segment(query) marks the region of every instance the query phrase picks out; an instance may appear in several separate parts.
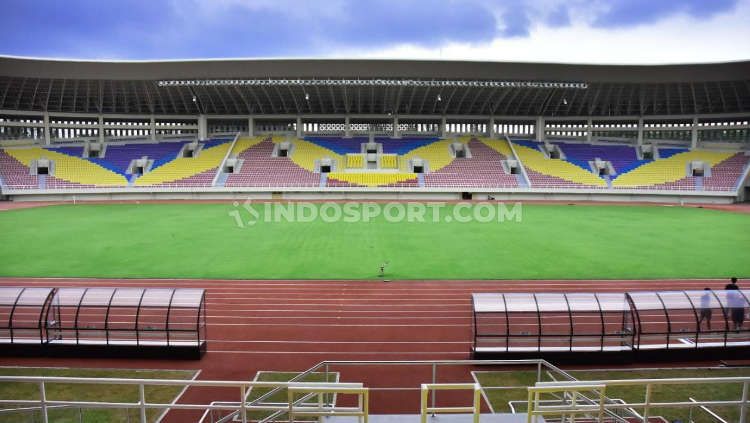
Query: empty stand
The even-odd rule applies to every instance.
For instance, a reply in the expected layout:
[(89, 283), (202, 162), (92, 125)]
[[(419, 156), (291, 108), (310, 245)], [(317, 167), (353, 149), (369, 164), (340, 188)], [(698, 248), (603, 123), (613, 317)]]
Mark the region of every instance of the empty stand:
[(515, 175), (507, 174), (503, 168), (502, 161), (508, 158), (483, 142), (473, 139), (468, 144), (472, 158), (457, 158), (439, 170), (424, 175), (425, 187), (483, 188), (508, 187), (518, 187), (518, 181)]
[[(672, 149), (666, 151), (659, 149), (660, 159), (649, 162), (615, 178), (612, 184), (614, 188), (647, 189), (685, 191), (696, 191), (696, 178), (688, 175), (688, 164), (693, 161), (701, 161), (709, 164), (712, 168), (716, 165), (731, 157), (733, 153), (697, 150), (691, 151)], [(719, 168), (716, 181), (724, 180), (724, 173), (726, 169)]]
[(4, 150), (0, 150), (0, 178), (4, 186), (14, 189), (36, 189), (39, 187), (39, 183), (37, 175), (31, 175), (29, 167), (25, 165), (17, 159), (7, 154)]
[(178, 157), (167, 163), (138, 178), (135, 182), (135, 186), (182, 187), (210, 187), (217, 171), (231, 144), (230, 139), (208, 141), (204, 143), (198, 155), (194, 157)]
[(348, 187), (352, 186), (369, 187), (419, 187), (417, 174), (411, 173), (371, 173), (361, 172), (357, 173), (353, 172), (333, 172), (328, 175), (327, 184), (328, 187)]
[(607, 184), (605, 180), (579, 166), (561, 159), (549, 159), (539, 148), (539, 143), (521, 140), (513, 140), (514, 147), (519, 159), (526, 169), (532, 188), (573, 188), (577, 189), (584, 188), (606, 188)]
[(157, 168), (162, 165), (177, 158), (184, 145), (191, 141), (178, 141), (174, 142), (148, 143), (137, 143), (117, 145), (108, 145), (105, 158), (90, 158), (88, 160), (114, 172), (122, 175), (126, 175), (129, 166), (132, 161), (143, 157), (147, 157), (153, 161), (152, 170)]
[(611, 162), (617, 174), (625, 173), (643, 164), (650, 162), (652, 160), (642, 160), (638, 159), (637, 149), (633, 146), (621, 145), (596, 145), (577, 143), (555, 142), (565, 154), (565, 160), (571, 163), (579, 166), (585, 170), (590, 171), (589, 163), (598, 158), (602, 160)]
[(398, 156), (394, 155), (385, 155), (381, 156), (381, 168), (388, 169), (397, 169), (398, 167)]
[(244, 161), (240, 171), (229, 175), (225, 183), (225, 187), (318, 187), (320, 183), (320, 175), (314, 173), (297, 165), (288, 157), (272, 157), (274, 144), (269, 138), (242, 151), (237, 157)]
[(703, 178), (702, 183), (704, 190), (711, 191), (734, 191), (740, 181), (739, 179), (743, 176), (745, 169), (748, 164), (750, 157), (743, 153), (736, 153), (736, 154), (714, 166), (711, 170), (711, 176)]
[[(261, 138), (238, 138), (230, 153), (231, 139), (220, 138), (203, 141), (187, 155), (181, 153), (188, 140), (156, 143), (107, 144), (102, 158), (85, 158), (85, 145), (44, 147), (8, 147), (0, 150), (0, 182), (8, 190), (65, 190), (127, 188), (209, 188), (216, 181), (218, 187), (306, 188), (365, 187), (454, 188), (458, 191), (474, 188), (595, 189), (713, 192), (734, 192), (750, 161), (747, 153), (670, 147), (655, 148), (654, 159), (639, 160), (636, 147), (630, 145), (592, 144), (563, 141), (552, 141), (564, 159), (549, 159), (536, 141), (484, 139), (466, 137), (449, 139), (417, 138), (401, 140), (378, 137), (377, 167), (360, 152), (369, 139), (316, 138), (292, 139), (286, 135)], [(142, 176), (127, 174), (134, 161), (147, 157), (148, 168)], [(608, 174), (601, 177), (590, 166), (598, 159), (606, 163)], [(289, 157), (274, 157), (273, 151), (280, 142), (289, 147)], [(453, 157), (456, 143), (466, 146), (467, 157)], [(49, 174), (36, 176), (35, 168), (48, 164)], [(226, 156), (234, 171), (219, 169)], [(693, 175), (691, 171), (697, 165), (703, 174)], [(412, 173), (414, 164), (418, 165), (420, 176)], [(328, 175), (320, 176), (323, 164)], [(510, 173), (511, 162), (518, 172)]]

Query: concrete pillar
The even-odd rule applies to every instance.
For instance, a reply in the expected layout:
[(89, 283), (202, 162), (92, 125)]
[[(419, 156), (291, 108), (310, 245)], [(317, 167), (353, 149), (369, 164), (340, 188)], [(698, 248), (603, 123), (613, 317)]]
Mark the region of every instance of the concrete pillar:
[(350, 118), (351, 117), (347, 116), (345, 118), (345, 138), (350, 138), (352, 137), (351, 130)]
[(207, 119), (206, 115), (199, 115), (198, 120), (198, 137), (200, 140), (207, 139), (208, 137)]
[(442, 117), (441, 120), (439, 131), (439, 133), (441, 138), (445, 138), (447, 134), (447, 121), (446, 117)]
[(156, 122), (154, 116), (151, 116), (150, 121), (150, 136), (151, 140), (156, 141), (157, 137), (156, 130)]
[(538, 141), (544, 141), (545, 137), (545, 121), (543, 117), (544, 116), (539, 116), (536, 118), (535, 131), (535, 140)]
[(642, 118), (638, 118), (637, 131), (637, 145), (640, 146), (643, 144), (644, 138), (644, 122)]
[(694, 116), (691, 129), (691, 149), (693, 149), (697, 148), (698, 140), (698, 118)]
[(104, 142), (104, 122), (103, 115), (99, 114), (101, 115), (98, 115), (98, 136), (99, 142)]
[(254, 135), (254, 118), (251, 116), (249, 116), (248, 119), (248, 136), (253, 137)]
[(494, 117), (490, 117), (488, 124), (487, 136), (491, 138), (494, 138), (496, 134), (495, 127), (495, 121)]
[(44, 111), (43, 118), (43, 122), (44, 128), (43, 126), (44, 141), (45, 145), (49, 145), (51, 144), (50, 123), (49, 117), (49, 113), (45, 112)]
[(587, 121), (586, 136), (586, 138), (587, 142), (591, 142), (593, 137), (592, 135), (592, 131), (593, 127), (592, 120), (590, 117)]
[(401, 135), (398, 127), (399, 127), (399, 117), (394, 115), (393, 120), (393, 138), (401, 138)]
[(297, 117), (296, 124), (296, 137), (298, 138), (302, 138), (303, 136), (303, 124), (302, 119), (301, 117)]

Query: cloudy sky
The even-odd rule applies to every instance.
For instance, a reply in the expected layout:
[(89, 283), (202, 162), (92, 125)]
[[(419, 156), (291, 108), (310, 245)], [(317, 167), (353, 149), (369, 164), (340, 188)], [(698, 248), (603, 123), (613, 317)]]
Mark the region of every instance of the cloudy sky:
[(0, 24), (0, 55), (92, 59), (152, 59), (270, 57), (345, 57), (596, 63), (679, 63), (745, 60), (750, 59), (750, 0), (334, 0), (3, 0)]

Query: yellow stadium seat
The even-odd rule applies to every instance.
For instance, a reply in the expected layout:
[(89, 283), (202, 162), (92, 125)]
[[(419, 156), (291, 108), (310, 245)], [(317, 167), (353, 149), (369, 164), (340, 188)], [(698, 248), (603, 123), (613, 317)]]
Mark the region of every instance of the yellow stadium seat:
[(513, 146), (521, 162), (526, 168), (546, 175), (555, 177), (579, 184), (603, 187), (607, 186), (606, 181), (594, 174), (564, 160), (558, 159), (551, 159), (546, 156), (540, 151), (514, 143)]
[(71, 156), (53, 151), (40, 148), (25, 148), (23, 149), (7, 149), (4, 151), (27, 166), (30, 166), (31, 162), (38, 159), (43, 158), (54, 161), (54, 177), (70, 182), (86, 185), (92, 185), (113, 187), (118, 186), (128, 186), (128, 181), (124, 176), (109, 170), (85, 159)]
[(415, 179), (417, 179), (417, 175), (414, 173), (371, 173), (361, 172), (357, 173), (353, 172), (349, 173), (345, 172), (332, 172), (328, 174), (328, 178), (363, 186), (371, 187), (388, 185)]
[(479, 138), (479, 142), (480, 141), (489, 147), (508, 158), (512, 158), (514, 156), (512, 151), (506, 139), (501, 139)]
[(364, 167), (364, 159), (362, 154), (346, 154), (346, 167), (352, 169), (360, 169)]
[(207, 148), (202, 149), (197, 157), (187, 158), (180, 157), (153, 170), (136, 179), (135, 186), (146, 186), (155, 185), (172, 182), (198, 174), (209, 170), (218, 168), (226, 155), (227, 151), (231, 145), (231, 141), (223, 144)]
[(235, 144), (230, 155), (232, 156), (236, 156), (248, 149), (258, 144), (264, 140), (264, 137), (240, 137)]
[(692, 161), (698, 160), (703, 161), (713, 166), (731, 157), (734, 153), (695, 150), (690, 152), (679, 153), (664, 159), (659, 159), (649, 163), (644, 164), (633, 170), (618, 176), (613, 182), (613, 187), (634, 187), (656, 185), (666, 183), (674, 182), (687, 177), (687, 164)]
[(381, 167), (385, 169), (397, 169), (398, 167), (398, 156), (394, 154), (395, 155), (385, 155), (381, 156)]
[[(409, 170), (407, 169), (409, 160), (413, 158), (420, 158), (428, 161), (430, 171), (433, 172), (439, 170), (452, 162), (454, 158), (450, 151), (450, 146), (455, 140), (443, 139), (419, 148), (417, 148), (404, 155), (400, 161), (400, 171), (405, 172)], [(457, 142), (467, 143), (469, 138), (458, 138)]]

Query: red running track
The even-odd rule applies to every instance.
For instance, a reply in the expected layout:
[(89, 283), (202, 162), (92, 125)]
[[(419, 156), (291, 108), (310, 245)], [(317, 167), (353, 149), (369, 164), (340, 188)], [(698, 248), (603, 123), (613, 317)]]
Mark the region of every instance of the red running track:
[[(31, 358), (0, 358), (0, 366), (49, 366), (99, 368), (201, 369), (199, 380), (251, 380), (259, 370), (302, 371), (324, 360), (394, 360), (469, 359), (472, 342), (471, 292), (609, 291), (682, 289), (723, 288), (726, 280), (686, 280), (632, 281), (606, 280), (582, 281), (246, 281), (237, 280), (141, 280), (0, 278), (0, 286), (117, 286), (200, 287), (207, 289), (208, 352), (201, 361), (103, 359)], [(344, 375), (344, 381), (362, 381), (368, 386), (405, 386), (427, 381), (429, 370), (421, 369), (385, 371), (381, 368), (353, 368)], [(189, 389), (180, 400), (191, 402), (218, 400), (237, 401), (238, 393), (217, 389)], [(384, 406), (376, 394), (372, 399), (374, 412), (416, 412), (418, 402), (416, 393)], [(441, 375), (441, 381), (465, 380), (466, 368), (454, 373), (448, 370)]]

